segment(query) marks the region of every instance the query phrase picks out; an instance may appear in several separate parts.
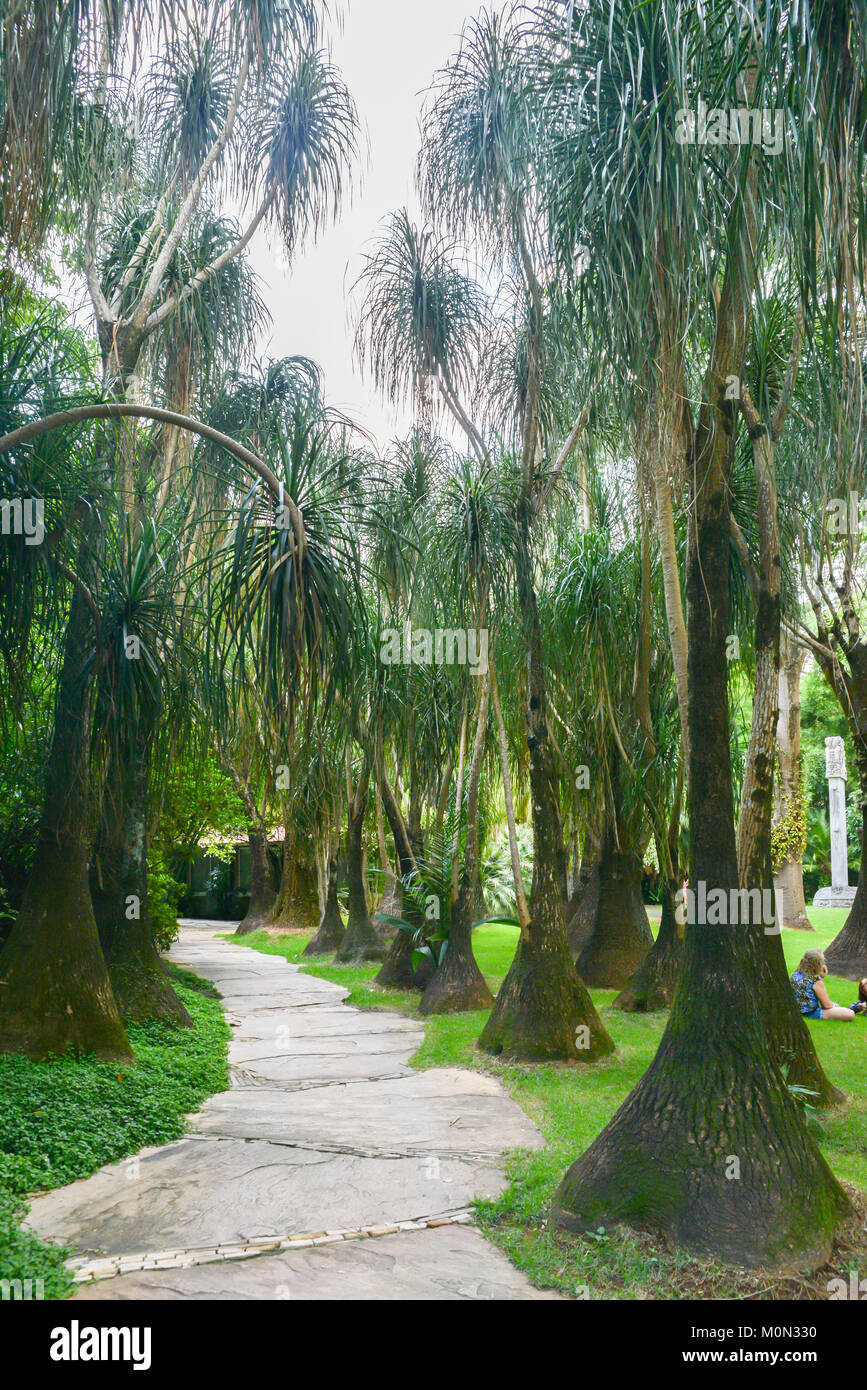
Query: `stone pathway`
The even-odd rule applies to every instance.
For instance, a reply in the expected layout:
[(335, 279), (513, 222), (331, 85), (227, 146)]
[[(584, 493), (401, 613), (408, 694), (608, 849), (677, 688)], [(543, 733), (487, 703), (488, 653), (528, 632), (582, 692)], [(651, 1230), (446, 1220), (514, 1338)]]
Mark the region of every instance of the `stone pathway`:
[(232, 1089), (211, 1097), (191, 1120), (185, 1138), (105, 1167), (91, 1177), (34, 1199), (27, 1223), (40, 1237), (75, 1248), (70, 1264), (81, 1285), (77, 1299), (171, 1298), (328, 1299), (538, 1299), (555, 1297), (533, 1289), (508, 1260), (469, 1225), (471, 1200), (503, 1190), (502, 1150), (541, 1146), (543, 1137), (493, 1077), (460, 1069), (413, 1070), (406, 1064), (423, 1039), (423, 1026), (403, 1015), (346, 1007), (343, 987), (311, 976), (284, 960), (216, 939), (228, 924), (186, 921), (170, 958), (216, 984), (233, 1034), (229, 1054)]

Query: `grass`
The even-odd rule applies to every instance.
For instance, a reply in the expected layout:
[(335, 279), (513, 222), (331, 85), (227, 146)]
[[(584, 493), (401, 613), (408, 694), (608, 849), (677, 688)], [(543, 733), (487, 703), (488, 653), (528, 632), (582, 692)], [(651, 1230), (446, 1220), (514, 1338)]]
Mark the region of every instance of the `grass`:
[(0, 1093), (4, 1100), (0, 1116), (0, 1279), (43, 1281), (45, 1298), (64, 1298), (75, 1288), (63, 1263), (65, 1251), (44, 1245), (21, 1228), (29, 1196), (86, 1177), (107, 1163), (119, 1161), (143, 1147), (174, 1141), (184, 1133), (186, 1114), (196, 1110), (208, 1096), (228, 1086), (227, 1047), (229, 1033), (214, 986), (185, 970), (170, 966), (174, 985), (195, 1022), (192, 1029), (177, 1030), (158, 1023), (128, 1024), (127, 1031), (137, 1064), (122, 1069), (105, 1062), (59, 1057), (36, 1063), (12, 1054), (0, 1058)]
[[(650, 1064), (665, 1026), (666, 1014), (628, 1015), (610, 1007), (616, 991), (592, 990), (593, 998), (617, 1047), (614, 1055), (590, 1067), (532, 1066), (501, 1063), (478, 1052), (475, 1044), (487, 1016), (484, 1011), (425, 1019), (425, 1040), (410, 1062), (417, 1068), (461, 1066), (494, 1073), (543, 1133), (547, 1145), (540, 1151), (512, 1151), (506, 1161), (508, 1187), (500, 1199), (476, 1204), (480, 1226), (536, 1284), (576, 1296), (635, 1298), (724, 1297), (827, 1297), (825, 1286), (838, 1267), (844, 1276), (858, 1263), (867, 1269), (867, 1101), (864, 1079), (867, 1056), (867, 1017), (848, 1024), (808, 1022), (822, 1062), (830, 1078), (850, 1095), (849, 1103), (838, 1112), (821, 1116), (820, 1146), (834, 1173), (850, 1187), (859, 1214), (840, 1231), (833, 1270), (826, 1268), (811, 1280), (770, 1280), (690, 1258), (648, 1235), (624, 1229), (576, 1238), (549, 1230), (545, 1216), (555, 1189), (566, 1168), (588, 1147)], [(371, 982), (379, 966), (356, 967), (300, 959), (310, 933), (277, 935), (261, 932), (240, 939), (240, 943), (302, 964), (308, 973), (343, 984), (349, 991), (348, 1003), (363, 1008), (387, 1008), (417, 1016), (417, 995), (380, 989)], [(495, 994), (507, 971), (516, 946), (516, 929), (490, 924), (473, 934), (477, 960)], [(844, 915), (835, 909), (810, 909), (815, 933), (783, 932), (783, 943), (790, 971), (807, 947), (826, 947), (842, 926)], [(857, 992), (850, 981), (828, 977), (829, 995), (839, 1003), (851, 1003)]]

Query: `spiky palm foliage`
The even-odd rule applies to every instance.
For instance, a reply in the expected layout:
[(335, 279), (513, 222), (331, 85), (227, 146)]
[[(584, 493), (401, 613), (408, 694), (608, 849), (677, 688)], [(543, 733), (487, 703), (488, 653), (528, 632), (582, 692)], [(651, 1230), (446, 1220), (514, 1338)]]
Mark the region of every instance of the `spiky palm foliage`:
[(462, 394), (473, 379), (488, 320), (488, 304), (483, 288), (461, 267), (456, 243), (412, 224), (405, 209), (392, 215), (375, 250), (368, 255), (356, 286), (361, 292), (355, 350), (363, 370), (369, 370), (376, 384), (394, 402), (408, 394), (422, 410), (433, 405), (429, 394), (434, 383), (446, 408), (457, 416), (480, 455), (484, 449), (460, 402)]

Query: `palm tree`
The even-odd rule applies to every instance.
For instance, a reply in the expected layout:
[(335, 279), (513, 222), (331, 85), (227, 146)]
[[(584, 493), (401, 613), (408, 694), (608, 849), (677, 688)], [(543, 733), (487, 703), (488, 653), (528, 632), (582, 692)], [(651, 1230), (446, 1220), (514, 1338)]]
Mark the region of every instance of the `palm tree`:
[[(527, 1058), (553, 1056), (587, 1061), (610, 1050), (612, 1045), (570, 960), (564, 920), (565, 858), (555, 762), (549, 732), (545, 665), (535, 586), (532, 537), (559, 474), (587, 418), (579, 417), (555, 453), (553, 438), (545, 438), (542, 383), (546, 370), (545, 295), (541, 279), (547, 266), (547, 249), (534, 213), (533, 165), (538, 133), (538, 104), (530, 100), (530, 77), (515, 15), (484, 15), (467, 28), (457, 57), (435, 82), (425, 126), (418, 175), (429, 215), (452, 232), (476, 236), (500, 258), (513, 266), (519, 284), (525, 373), (515, 392), (520, 489), (516, 520), (515, 581), (527, 660), (527, 737), (534, 837), (534, 873), (529, 914), (522, 922), (519, 948), (479, 1042), (492, 1052)], [(497, 673), (491, 668), (491, 694), (499, 725)], [(580, 1051), (576, 1044), (578, 1035), (590, 1045)]]
[[(679, 6), (659, 3), (574, 7), (564, 28), (561, 8), (553, 5), (544, 23), (545, 76), (564, 123), (552, 177), (561, 184), (560, 216), (575, 241), (589, 244), (592, 273), (583, 293), (605, 335), (610, 360), (623, 380), (675, 344), (685, 343), (687, 357), (657, 374), (670, 401), (670, 417), (685, 440), (690, 509), (686, 575), (688, 788), (691, 847), (690, 880), (737, 891), (739, 884), (729, 735), (726, 640), (729, 630), (731, 525), (728, 493), (736, 436), (736, 400), (726, 399), (727, 387), (743, 379), (753, 299), (763, 266), (760, 245), (775, 200), (763, 194), (774, 177), (773, 162), (748, 145), (720, 157), (718, 148), (677, 141), (676, 111), (690, 111), (698, 91), (714, 107), (778, 105), (770, 71), (779, 36), (773, 19), (758, 8), (709, 6), (687, 23)], [(771, 1062), (758, 1002), (764, 949), (760, 933), (701, 925), (688, 929), (671, 1016), (656, 1059), (611, 1123), (565, 1177), (555, 1201), (555, 1221), (574, 1230), (614, 1219), (652, 1219), (683, 1242), (746, 1262), (785, 1261), (788, 1248), (810, 1263), (823, 1259), (846, 1201), (816, 1149), (779, 1069)], [(782, 1186), (775, 1160), (762, 1178), (755, 1164), (754, 1200), (725, 1180), (723, 1153), (755, 1153), (766, 1143), (752, 1127), (776, 1135), (790, 1158)], [(822, 1214), (805, 1239), (798, 1212), (819, 1193)], [(699, 402), (696, 420), (686, 408), (688, 380), (694, 374)], [(666, 1114), (662, 1138), (648, 1117)]]
[[(154, 69), (148, 100), (162, 115), (164, 133), (174, 131), (173, 167), (166, 177), (154, 213), (108, 293), (100, 281), (98, 243), (106, 198), (118, 169), (93, 164), (78, 220), (83, 229), (82, 258), (101, 348), (104, 390), (115, 400), (133, 404), (142, 352), (149, 338), (231, 261), (241, 255), (257, 227), (271, 218), (293, 249), (335, 212), (355, 148), (357, 125), (353, 103), (328, 59), (316, 49), (310, 8), (302, 2), (278, 7), (259, 0), (228, 19), (220, 66), (208, 33), (171, 34), (167, 55)], [(88, 768), (92, 673), (87, 657), (93, 614), (87, 600), (92, 565), (105, 547), (99, 514), (91, 508), (82, 522), (80, 580), (71, 599), (66, 653), (58, 694), (58, 708), (40, 859), (15, 929), (3, 952), (5, 1036), (13, 1048), (22, 1037), (30, 1051), (57, 1050), (70, 1042), (96, 1052), (128, 1054), (118, 1032), (110, 988), (99, 957), (95, 923), (86, 891)], [(245, 194), (259, 200), (240, 237), (173, 292), (163, 292), (176, 250), (192, 225), (206, 188), (234, 166)], [(71, 937), (86, 943), (92, 983), (70, 970), (57, 979), (65, 1004), (56, 1013), (41, 1006), (40, 970), (47, 982), (53, 972), (51, 934), (61, 911)], [(122, 512), (136, 518), (133, 451), (123, 438), (115, 448), (109, 439), (102, 455)], [(97, 65), (97, 100), (104, 103), (115, 44), (101, 45)], [(195, 65), (214, 79), (203, 102), (201, 82), (182, 77)], [(60, 819), (68, 822), (70, 805), (75, 819), (60, 851)], [(143, 285), (130, 306), (124, 298), (136, 277)], [(225, 62), (231, 66), (231, 89), (223, 82)], [(30, 968), (23, 980), (25, 954)]]

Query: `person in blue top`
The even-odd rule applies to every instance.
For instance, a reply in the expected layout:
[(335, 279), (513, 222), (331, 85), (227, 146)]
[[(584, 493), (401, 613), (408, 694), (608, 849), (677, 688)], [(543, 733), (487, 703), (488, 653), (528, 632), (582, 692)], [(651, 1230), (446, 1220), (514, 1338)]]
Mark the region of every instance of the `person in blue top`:
[(790, 977), (801, 1014), (806, 1018), (846, 1021), (856, 1018), (856, 1010), (833, 1003), (823, 982), (828, 970), (822, 950), (810, 949), (804, 955), (798, 967)]
[(867, 1013), (867, 976), (859, 981), (859, 985), (858, 998), (851, 1007), (856, 1014), (862, 1014)]

